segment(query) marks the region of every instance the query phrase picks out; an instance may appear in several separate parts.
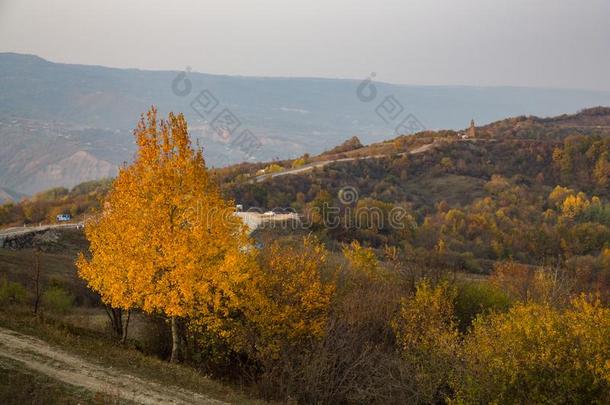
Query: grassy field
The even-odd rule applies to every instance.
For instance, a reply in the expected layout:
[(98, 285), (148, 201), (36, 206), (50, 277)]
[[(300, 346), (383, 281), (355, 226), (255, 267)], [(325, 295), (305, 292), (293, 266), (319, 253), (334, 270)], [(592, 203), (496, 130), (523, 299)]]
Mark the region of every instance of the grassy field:
[[(75, 264), (78, 253), (88, 249), (88, 243), (81, 230), (63, 230), (57, 233), (59, 239), (51, 245), (45, 247), (38, 253), (41, 272), (41, 282), (43, 286), (55, 283), (60, 285), (72, 293), (78, 300), (79, 305), (85, 304), (92, 305), (96, 299), (94, 295), (89, 292), (85, 282), (78, 277)], [(36, 251), (32, 248), (15, 250), (0, 249), (0, 278), (5, 277), (9, 280), (19, 282), (30, 290), (33, 283)]]
[(405, 190), (417, 201), (424, 205), (433, 205), (440, 201), (445, 201), (451, 205), (464, 205), (472, 201), (485, 195), (484, 185), (485, 181), (481, 179), (473, 177), (448, 174), (438, 177), (425, 174), (410, 181), (405, 184)]

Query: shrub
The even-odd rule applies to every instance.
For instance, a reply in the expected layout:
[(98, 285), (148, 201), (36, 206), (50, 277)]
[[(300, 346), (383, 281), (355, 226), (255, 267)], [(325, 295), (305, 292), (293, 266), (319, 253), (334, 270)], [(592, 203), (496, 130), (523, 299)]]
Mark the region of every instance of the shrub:
[(19, 283), (7, 281), (6, 277), (0, 280), (0, 302), (2, 305), (13, 304), (20, 304), (26, 301), (27, 294), (26, 289)]
[(260, 254), (260, 266), (253, 270), (251, 291), (247, 294), (249, 301), (244, 310), (245, 314), (250, 321), (250, 327), (254, 335), (247, 339), (254, 343), (254, 355), (262, 359), (269, 360), (277, 359), (281, 351), (293, 347), (299, 347), (304, 342), (319, 338), (323, 335), (330, 304), (334, 291), (333, 284), (324, 280), (323, 271), (327, 264), (328, 253), (322, 244), (310, 235), (297, 243), (275, 241)]
[(292, 168), (299, 168), (305, 165), (306, 163), (305, 159), (303, 158), (297, 158), (299, 159), (295, 159), (292, 163)]
[(487, 282), (478, 282), (465, 282), (459, 285), (457, 289), (457, 295), (455, 301), (455, 313), (458, 320), (460, 330), (465, 332), (477, 315), (494, 311), (497, 312), (503, 312), (509, 309), (511, 301), (507, 294), (495, 286)]
[(44, 292), (42, 297), (43, 307), (48, 310), (52, 312), (59, 313), (66, 313), (72, 306), (74, 301), (74, 297), (68, 292), (59, 286), (52, 286)]
[(602, 306), (598, 299), (592, 300), (581, 297), (574, 300), (568, 309), (560, 311), (548, 305), (531, 302), (518, 304), (507, 312), (480, 316), (474, 322), (472, 332), (465, 338), (463, 354), (465, 365), (464, 374), (455, 379), (455, 387), (458, 401), (466, 403), (610, 403), (610, 309)]
[(265, 168), (265, 173), (269, 174), (270, 173), (274, 173), (281, 172), (283, 169), (283, 167), (277, 164), (273, 163)]
[(397, 336), (397, 343), (403, 358), (408, 363), (416, 370), (415, 376), (420, 397), (418, 402), (435, 403), (444, 401), (450, 393), (448, 389), (450, 377), (456, 362), (459, 346), (459, 335), (455, 318), (453, 304), (455, 297), (455, 289), (444, 283), (433, 286), (425, 279), (419, 282), (414, 296), (402, 300), (399, 315), (392, 323)]
[[(393, 280), (378, 276), (371, 266), (378, 272), (382, 271), (377, 262), (370, 257), (367, 249), (360, 249), (355, 253), (352, 248), (347, 255), (347, 267), (340, 269), (336, 280), (337, 288), (323, 336), (318, 339), (283, 352), (280, 360), (262, 376), (257, 385), (263, 394), (285, 400), (292, 399), (299, 403), (334, 404), (415, 403), (419, 397), (418, 386), (415, 377), (416, 372), (409, 363), (396, 354), (395, 338), (390, 322), (399, 305), (401, 285)], [(351, 257), (349, 253), (357, 255)]]

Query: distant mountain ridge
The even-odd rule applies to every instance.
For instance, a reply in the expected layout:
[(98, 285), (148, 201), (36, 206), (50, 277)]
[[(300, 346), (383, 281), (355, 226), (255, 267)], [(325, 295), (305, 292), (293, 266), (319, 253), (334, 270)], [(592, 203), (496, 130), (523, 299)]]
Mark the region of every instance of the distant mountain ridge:
[[(113, 174), (121, 163), (132, 159), (135, 147), (131, 133), (140, 115), (155, 104), (163, 115), (170, 111), (184, 112), (193, 136), (203, 147), (208, 165), (217, 167), (244, 161), (263, 161), (296, 157), (306, 153), (320, 153), (356, 135), (365, 144), (392, 138), (400, 120), (411, 114), (417, 125), (402, 127), (406, 131), (419, 128), (465, 128), (472, 117), (479, 125), (509, 116), (530, 115), (547, 116), (576, 111), (589, 106), (610, 105), (610, 92), (503, 87), (411, 86), (372, 82), (375, 97), (359, 93), (365, 81), (334, 79), (233, 77), (190, 72), (185, 77), (191, 85), (187, 87), (177, 71), (148, 71), (53, 63), (32, 55), (0, 53), (0, 186), (22, 193), (30, 194), (54, 186), (71, 186), (80, 182)], [(231, 141), (246, 128), (260, 141), (260, 147), (246, 154)], [(229, 135), (214, 128), (216, 115), (228, 110), (240, 125)], [(203, 90), (219, 105), (210, 115), (199, 115), (192, 107)]]
[(5, 188), (0, 188), (0, 203), (2, 203), (10, 201), (16, 202), (20, 201), (23, 196), (24, 198), (24, 195)]

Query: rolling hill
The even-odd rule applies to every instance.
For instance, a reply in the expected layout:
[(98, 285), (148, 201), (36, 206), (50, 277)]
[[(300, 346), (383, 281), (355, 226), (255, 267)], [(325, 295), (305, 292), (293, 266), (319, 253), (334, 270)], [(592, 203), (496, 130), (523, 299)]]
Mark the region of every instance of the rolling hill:
[[(589, 106), (610, 105), (610, 92), (506, 87), (412, 86), (374, 83), (374, 93), (360, 81), (335, 79), (232, 77), (189, 72), (183, 79), (176, 71), (149, 71), (54, 63), (32, 55), (1, 53), (0, 61), (0, 186), (22, 193), (31, 194), (53, 186), (72, 186), (80, 182), (113, 175), (121, 163), (130, 160), (135, 149), (131, 133), (140, 114), (155, 104), (163, 115), (169, 111), (185, 112), (193, 137), (205, 147), (208, 165), (218, 167), (238, 162), (293, 158), (306, 153), (319, 153), (355, 135), (364, 143), (378, 142), (401, 133), (430, 128), (464, 128), (472, 117), (478, 123), (486, 123), (508, 116), (531, 114), (542, 116), (556, 115)], [(256, 147), (244, 151), (236, 141), (246, 128), (257, 138)], [(205, 100), (211, 100), (215, 109), (201, 109)], [(416, 117), (397, 130), (398, 124), (407, 117)]]

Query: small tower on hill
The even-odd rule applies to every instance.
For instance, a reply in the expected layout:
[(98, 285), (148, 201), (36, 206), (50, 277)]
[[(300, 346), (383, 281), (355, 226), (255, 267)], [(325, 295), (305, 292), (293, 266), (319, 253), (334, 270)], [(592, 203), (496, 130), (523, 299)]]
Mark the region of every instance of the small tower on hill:
[(467, 135), (468, 138), (475, 138), (476, 136), (476, 131), (475, 124), (473, 119), (471, 119), (470, 126)]

